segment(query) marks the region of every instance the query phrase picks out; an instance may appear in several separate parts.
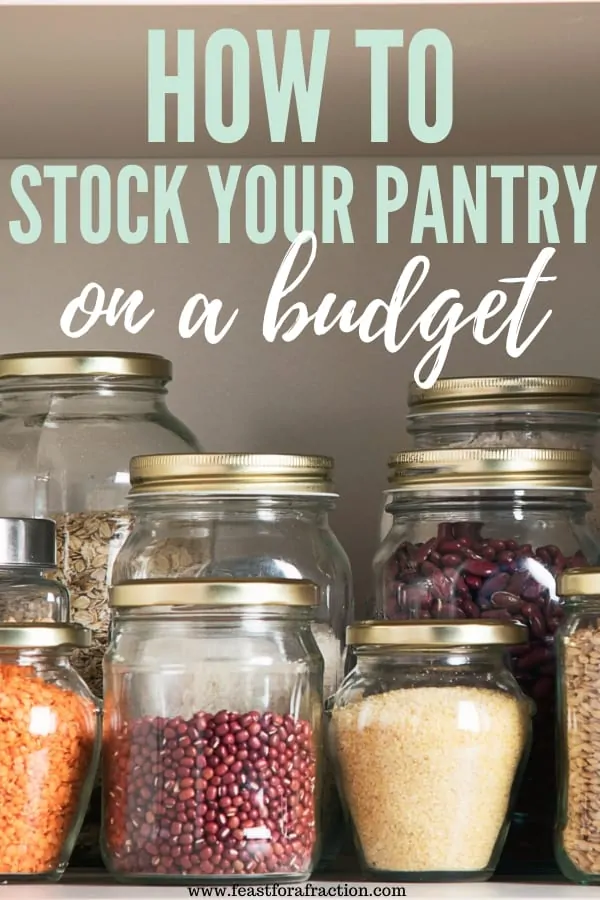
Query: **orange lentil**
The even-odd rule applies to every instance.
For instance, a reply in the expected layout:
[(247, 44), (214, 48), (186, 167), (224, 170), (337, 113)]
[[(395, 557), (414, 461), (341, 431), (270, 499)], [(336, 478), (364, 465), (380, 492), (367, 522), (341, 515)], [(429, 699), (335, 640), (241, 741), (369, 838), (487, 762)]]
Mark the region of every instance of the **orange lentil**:
[(81, 790), (88, 773), (94, 749), (96, 724), (94, 707), (92, 702), (70, 691), (46, 682), (31, 667), (0, 664), (0, 874), (42, 874), (51, 872), (65, 862), (61, 854), (79, 808)]

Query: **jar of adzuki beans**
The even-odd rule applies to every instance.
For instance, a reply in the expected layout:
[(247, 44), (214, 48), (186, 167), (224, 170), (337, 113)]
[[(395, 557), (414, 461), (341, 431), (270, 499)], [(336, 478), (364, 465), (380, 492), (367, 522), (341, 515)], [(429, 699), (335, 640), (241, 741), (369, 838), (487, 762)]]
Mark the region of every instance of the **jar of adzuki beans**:
[(567, 567), (593, 564), (599, 559), (600, 545), (587, 520), (591, 460), (578, 451), (522, 449), (457, 449), (403, 452), (390, 459), (392, 495), (389, 507), (394, 524), (375, 555), (376, 599), (375, 618), (392, 619), (477, 619), (521, 622), (529, 629), (529, 643), (513, 650), (513, 667), (519, 684), (536, 705), (531, 756), (519, 794), (500, 870), (517, 872), (543, 870), (553, 867), (552, 833), (556, 802), (554, 738), (555, 714), (555, 671), (554, 636), (563, 616), (556, 588), (556, 577)]
[(319, 793), (322, 770), (323, 661), (311, 629), (320, 589), (310, 582), (265, 580), (138, 581), (113, 588), (114, 630), (105, 662), (103, 817), (102, 851), (106, 866), (122, 882), (167, 884), (248, 881), (298, 882), (309, 879), (319, 855)]

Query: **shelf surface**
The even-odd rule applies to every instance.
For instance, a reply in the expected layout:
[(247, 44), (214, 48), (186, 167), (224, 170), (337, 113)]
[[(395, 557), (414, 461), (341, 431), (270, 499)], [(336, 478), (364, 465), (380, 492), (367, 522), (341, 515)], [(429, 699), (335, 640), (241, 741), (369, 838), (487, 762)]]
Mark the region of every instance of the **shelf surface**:
[[(273, 157), (412, 156), (484, 156), (600, 153), (600, 118), (595, 113), (600, 75), (600, 2), (566, 2), (562, 3), (432, 4), (370, 4), (345, 7), (343, 17), (335, 5), (229, 5), (96, 7), (0, 6), (0, 154), (5, 158)], [(259, 65), (256, 30), (273, 30), (276, 54), (281, 54), (287, 29), (301, 29), (305, 60), (308, 56), (314, 29), (330, 29), (330, 33), (318, 132), (314, 143), (301, 143), (296, 115), (293, 108), (285, 143), (271, 143)], [(454, 124), (448, 138), (438, 144), (421, 144), (411, 136), (407, 119), (407, 45), (418, 30), (427, 28), (441, 29), (452, 41), (454, 66)], [(154, 145), (147, 142), (146, 103), (147, 30), (167, 29), (167, 71), (175, 72), (176, 29), (195, 30), (196, 142), (176, 144), (174, 105), (167, 111), (168, 142)], [(242, 33), (249, 45), (250, 124), (245, 137), (237, 143), (220, 144), (209, 138), (204, 121), (204, 49), (211, 32), (229, 27)], [(370, 51), (354, 46), (355, 29), (403, 29), (404, 48), (390, 52), (390, 128), (387, 142), (370, 143)], [(230, 96), (229, 63), (224, 68), (224, 97)]]
[[(421, 900), (574, 900), (585, 897), (594, 900), (600, 899), (600, 887), (582, 887), (564, 884), (532, 884), (490, 882), (482, 884), (405, 884), (406, 897)], [(1, 887), (4, 900), (149, 900), (174, 899), (187, 895), (186, 889), (181, 887), (127, 887), (115, 884), (81, 882), (77, 883), (62, 883), (55, 885), (10, 885)], [(329, 890), (336, 885), (340, 885), (340, 892), (329, 896), (351, 897), (370, 896), (386, 897), (385, 890), (395, 886), (390, 883), (343, 881), (336, 879), (332, 881), (313, 881), (305, 896), (309, 897), (328, 896), (319, 889)], [(231, 888), (225, 896), (237, 896)], [(364, 889), (369, 890), (369, 895), (360, 892)]]

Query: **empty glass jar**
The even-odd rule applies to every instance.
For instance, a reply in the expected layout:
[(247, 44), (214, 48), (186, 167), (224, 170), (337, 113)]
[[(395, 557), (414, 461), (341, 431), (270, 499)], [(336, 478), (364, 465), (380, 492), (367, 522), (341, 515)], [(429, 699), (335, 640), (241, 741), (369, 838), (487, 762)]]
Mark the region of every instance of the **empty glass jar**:
[(121, 882), (168, 883), (215, 881), (304, 881), (310, 876), (319, 854), (319, 793), (322, 763), (323, 663), (310, 627), (319, 598), (319, 587), (306, 582), (264, 580), (129, 582), (113, 588), (114, 628), (105, 666), (103, 855), (108, 868)]
[(71, 649), (89, 644), (90, 634), (80, 626), (53, 624), (3, 624), (0, 631), (0, 881), (58, 880), (66, 869), (91, 793), (100, 745), (99, 710), (95, 700), (85, 684), (70, 664), (68, 654)]
[(56, 528), (53, 520), (25, 518), (0, 518), (0, 623), (65, 623), (69, 621), (69, 597), (66, 587), (51, 579), (50, 574), (56, 567)]
[(600, 554), (599, 537), (591, 531), (587, 519), (591, 459), (575, 451), (507, 449), (413, 451), (396, 455), (391, 462), (394, 491), (390, 509), (394, 524), (375, 555), (376, 607), (373, 612), (378, 619), (433, 619), (517, 621), (527, 626), (530, 641), (514, 652), (515, 673), (521, 688), (537, 703), (531, 758), (517, 802), (503, 863), (515, 873), (553, 866), (552, 835), (556, 801), (554, 739), (555, 713), (555, 671), (554, 636), (563, 616), (555, 579), (567, 567), (597, 563)]
[(530, 741), (532, 705), (520, 689), (507, 664), (507, 649), (527, 642), (527, 629), (522, 625), (481, 621), (473, 622), (363, 622), (349, 628), (348, 643), (355, 651), (356, 663), (335, 696), (328, 730), (341, 792), (350, 817), (362, 866), (373, 878), (400, 881), (448, 881), (487, 880), (493, 873), (506, 835), (514, 790)]
[(600, 568), (583, 568), (565, 571), (558, 581), (558, 590), (565, 603), (565, 619), (556, 636), (558, 672), (558, 765), (559, 799), (555, 838), (556, 858), (563, 875), (570, 880), (582, 884), (600, 884), (600, 784), (598, 780), (598, 763), (600, 752)]

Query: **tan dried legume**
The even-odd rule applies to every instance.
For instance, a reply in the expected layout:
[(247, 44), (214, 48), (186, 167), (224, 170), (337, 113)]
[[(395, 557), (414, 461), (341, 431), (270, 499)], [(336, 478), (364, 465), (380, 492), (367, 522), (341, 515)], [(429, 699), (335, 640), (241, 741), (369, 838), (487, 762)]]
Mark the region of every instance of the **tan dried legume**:
[(459, 686), (405, 688), (366, 698), (332, 713), (332, 735), (345, 798), (366, 866), (373, 870), (402, 873), (421, 872), (478, 872), (487, 868), (507, 814), (511, 790), (527, 738), (528, 713), (517, 699), (499, 691)]

